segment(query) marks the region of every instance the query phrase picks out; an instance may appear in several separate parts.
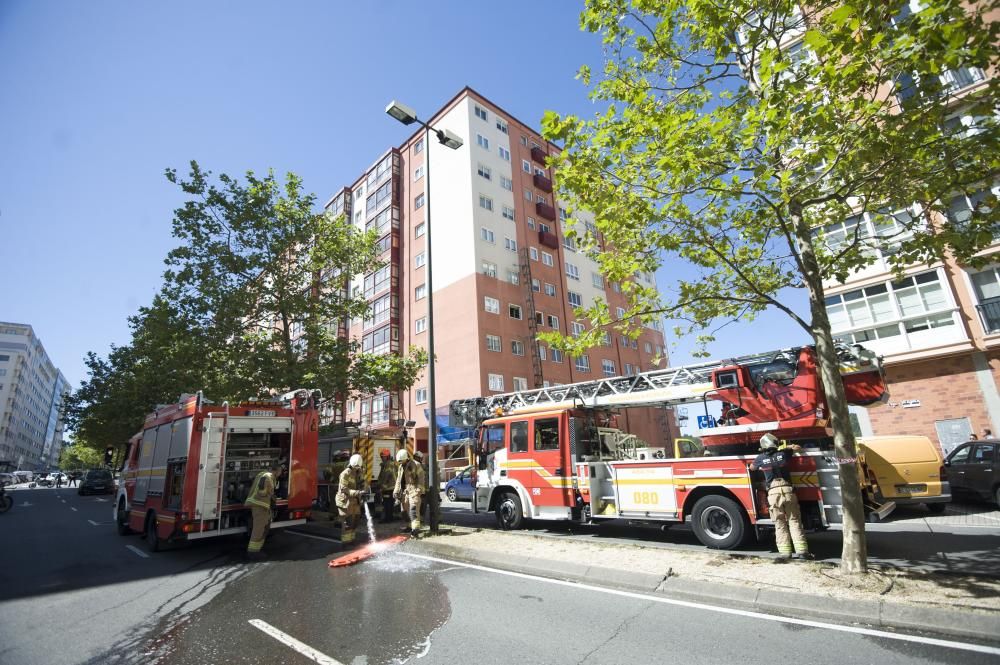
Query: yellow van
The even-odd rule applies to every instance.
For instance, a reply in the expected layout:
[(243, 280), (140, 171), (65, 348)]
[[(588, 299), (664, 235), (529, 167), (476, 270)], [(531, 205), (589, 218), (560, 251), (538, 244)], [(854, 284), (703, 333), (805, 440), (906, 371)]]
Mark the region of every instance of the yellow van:
[(868, 491), (872, 492), (874, 500), (878, 503), (892, 501), (899, 505), (925, 504), (931, 513), (942, 513), (952, 497), (942, 458), (936, 446), (927, 437), (906, 435), (864, 437), (858, 439), (860, 459)]

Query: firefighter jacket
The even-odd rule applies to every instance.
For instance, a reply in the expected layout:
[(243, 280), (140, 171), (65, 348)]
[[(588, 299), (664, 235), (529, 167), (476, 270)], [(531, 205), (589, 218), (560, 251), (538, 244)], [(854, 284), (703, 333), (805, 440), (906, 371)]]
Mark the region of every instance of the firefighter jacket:
[(377, 481), (378, 488), (384, 494), (392, 494), (395, 490), (397, 470), (397, 466), (394, 460), (390, 459), (382, 463), (379, 475)]
[(271, 509), (271, 502), (275, 494), (275, 487), (274, 476), (271, 471), (261, 471), (257, 475), (251, 487), (251, 491), (245, 501), (245, 505), (256, 506), (268, 509)]
[(397, 499), (401, 499), (404, 495), (408, 498), (413, 497), (418, 497), (424, 493), (424, 474), (421, 465), (412, 460), (407, 460), (400, 468), (397, 474), (394, 495)]
[(336, 507), (346, 509), (353, 503), (357, 507), (359, 498), (364, 492), (364, 477), (363, 468), (359, 467), (355, 468), (347, 467), (342, 472), (339, 477), (339, 484), (335, 499)]
[(751, 469), (760, 469), (764, 474), (766, 487), (770, 488), (771, 484), (776, 480), (780, 479), (790, 483), (791, 479), (790, 470), (787, 468), (795, 451), (791, 449), (764, 451), (756, 457), (752, 463)]

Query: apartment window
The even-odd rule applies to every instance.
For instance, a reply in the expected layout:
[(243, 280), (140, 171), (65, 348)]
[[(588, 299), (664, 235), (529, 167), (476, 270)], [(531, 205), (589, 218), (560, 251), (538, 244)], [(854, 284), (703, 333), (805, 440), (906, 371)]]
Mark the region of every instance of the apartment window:
[(544, 265), (550, 266), (554, 266), (553, 256), (546, 252), (542, 252), (542, 261)]
[(496, 278), (497, 276), (497, 268), (496, 264), (488, 261), (483, 261), (482, 266), (483, 274), (489, 277)]
[(493, 212), (493, 200), (485, 195), (479, 194), (479, 203), (480, 207), (489, 211)]
[(498, 146), (498, 154), (500, 158), (506, 161), (510, 161), (511, 158), (509, 150), (508, 150), (501, 146)]
[(515, 212), (513, 208), (503, 205), (502, 208), (502, 216), (507, 219), (514, 221), (515, 219)]
[(488, 115), (487, 111), (478, 105), (474, 105), (474, 112), (477, 117), (484, 121), (488, 121)]
[(499, 336), (487, 334), (486, 337), (486, 342), (487, 350), (493, 352), (502, 352), (502, 344), (501, 337)]
[(620, 344), (622, 348), (626, 348), (626, 350), (630, 346), (628, 337), (624, 335), (623, 334), (620, 338)]
[(538, 348), (539, 359), (544, 362), (547, 358), (547, 352), (546, 347), (539, 345)]
[(420, 139), (415, 143), (414, 148), (414, 154), (418, 154), (423, 151), (424, 145), (424, 139)]
[(559, 320), (557, 316), (552, 315), (548, 315), (547, 319), (549, 328), (550, 327), (555, 330), (559, 330)]
[(564, 235), (562, 244), (566, 250), (575, 252), (577, 249), (575, 238)]
[(614, 361), (605, 359), (602, 359), (602, 371), (605, 377), (612, 377), (616, 375), (616, 371)]
[(421, 165), (416, 167), (414, 171), (413, 180), (416, 181), (420, 180), (424, 176), (425, 170), (425, 165)]
[(418, 238), (426, 234), (426, 223), (420, 223), (415, 227), (414, 232), (414, 238)]
[(508, 134), (508, 125), (506, 121), (498, 117), (497, 116), (496, 122), (496, 126), (499, 131), (505, 134)]
[(540, 281), (536, 278), (532, 278), (531, 284), (532, 288), (532, 291), (537, 293), (541, 291)]
[(420, 317), (414, 321), (414, 333), (419, 334), (425, 332), (427, 328), (427, 317)]
[(419, 300), (426, 297), (426, 284), (421, 284), (416, 287), (414, 291), (415, 300)]
[(556, 296), (556, 289), (555, 285), (549, 283), (545, 283), (545, 294), (549, 296)]
[(531, 174), (532, 172), (531, 163), (527, 160), (522, 160), (522, 170), (526, 173)]
[(581, 323), (574, 321), (570, 323), (571, 336), (577, 336), (582, 335), (585, 331), (585, 326)]
[(415, 392), (415, 404), (422, 404), (428, 401), (428, 388), (417, 388)]
[(580, 280), (579, 273), (579, 268), (573, 264), (567, 262), (565, 265), (565, 271), (568, 278), (578, 281)]
[(582, 307), (583, 305), (582, 295), (575, 292), (569, 291), (567, 293), (569, 302), (571, 306), (576, 307)]
[(421, 208), (425, 202), (425, 195), (426, 194), (422, 193), (415, 197), (414, 202), (414, 208), (417, 209)]
[(632, 365), (629, 363), (625, 363), (624, 366), (624, 375), (629, 377), (634, 376), (634, 371)]
[(543, 312), (537, 311), (535, 313), (535, 318), (536, 324), (540, 326), (544, 324), (544, 316)]
[(547, 177), (546, 171), (540, 168), (536, 167), (534, 169), (534, 174), (543, 177)]
[(520, 377), (513, 377), (513, 390), (518, 391), (524, 391), (528, 389), (528, 386), (526, 378)]
[[(954, 197), (949, 203), (947, 216), (953, 224), (961, 229), (965, 229), (969, 221), (972, 217), (974, 211), (981, 215), (989, 212), (990, 208), (985, 203), (989, 192), (984, 189), (974, 193), (971, 196), (961, 195)], [(994, 232), (994, 239), (1000, 238), (1000, 234)], [(994, 190), (994, 193), (1000, 195), (1000, 191)]]
[(477, 167), (477, 171), (478, 175), (487, 180), (492, 180), (492, 173), (490, 168), (480, 163)]
[(519, 285), (519, 276), (518, 272), (512, 270), (508, 272), (508, 280), (511, 284), (515, 285)]
[(533, 195), (531, 190), (526, 188), (524, 191), (524, 197), (526, 201), (531, 202), (533, 201)]
[(623, 321), (625, 318), (625, 311), (622, 307), (617, 307), (616, 310), (616, 316), (618, 321)]
[(602, 346), (609, 347), (612, 345), (612, 338), (610, 332), (604, 331), (601, 341)]
[(646, 354), (652, 353), (652, 347), (650, 343), (648, 342), (644, 342), (644, 350)]
[(493, 244), (495, 243), (495, 235), (493, 231), (485, 227), (481, 227), (481, 237), (483, 240)]
[(520, 137), (520, 141), (521, 145), (526, 147), (528, 144), (528, 140), (526, 136), (522, 135)]
[(604, 280), (603, 276), (597, 273), (592, 273), (592, 282), (594, 287), (601, 290), (604, 290)]
[(522, 310), (521, 306), (514, 304), (509, 304), (509, 314), (510, 318), (520, 320), (522, 319)]
[(538, 252), (537, 248), (533, 247), (529, 247), (529, 255), (531, 260), (537, 261), (538, 259)]
[(477, 134), (476, 137), (477, 145), (485, 149), (489, 150), (489, 143), (488, 139), (480, 134)]
[(354, 224), (359, 225), (361, 221), (362, 217), (362, 212), (361, 210), (357, 210), (354, 215)]
[(561, 350), (553, 348), (551, 349), (552, 361), (556, 363), (563, 363), (563, 353)]
[(544, 223), (540, 223), (539, 226), (539, 230), (542, 232), (546, 233), (550, 233), (551, 229), (549, 225)]
[(419, 268), (423, 267), (426, 263), (426, 256), (425, 252), (421, 252), (414, 257), (414, 267)]
[(590, 372), (591, 368), (590, 365), (589, 356), (583, 355), (575, 358), (575, 370), (582, 372)]
[(484, 308), (486, 312), (495, 314), (499, 314), (499, 300), (493, 297), (485, 296), (484, 299)]
[(616, 293), (620, 293), (621, 291), (619, 282), (611, 282), (612, 290)]
[(529, 217), (527, 219), (527, 224), (528, 228), (534, 230), (536, 227), (535, 221), (533, 218)]
[(547, 206), (548, 202), (547, 197), (543, 196), (541, 194), (537, 194), (535, 200), (538, 203), (546, 204)]
[(505, 176), (501, 175), (500, 178), (500, 182), (503, 189), (510, 191), (512, 191), (513, 187), (513, 180)]
[(505, 247), (508, 251), (517, 252), (517, 247), (516, 240), (505, 236)]
[(1000, 268), (992, 267), (980, 272), (969, 274), (978, 302), (977, 306), (984, 329), (988, 334), (1000, 331)]
[(523, 342), (514, 339), (511, 343), (511, 351), (513, 355), (518, 356), (525, 356), (525, 351)]
[(496, 374), (490, 373), (488, 376), (488, 382), (489, 390), (494, 391), (502, 392), (504, 389), (504, 379), (502, 374)]

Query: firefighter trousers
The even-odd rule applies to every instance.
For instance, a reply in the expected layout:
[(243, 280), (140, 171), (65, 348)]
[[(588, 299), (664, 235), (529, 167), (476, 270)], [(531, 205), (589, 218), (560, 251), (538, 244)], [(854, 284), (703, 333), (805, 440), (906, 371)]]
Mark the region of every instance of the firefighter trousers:
[(800, 554), (808, 553), (808, 546), (803, 529), (799, 504), (793, 488), (788, 481), (781, 479), (772, 482), (768, 492), (769, 512), (775, 525), (777, 551), (782, 555), (790, 555), (794, 551)]
[(422, 500), (422, 496), (418, 491), (409, 489), (405, 492), (402, 504), (403, 511), (408, 515), (410, 523), (411, 530), (417, 530), (421, 528), (422, 524), (421, 520)]
[(338, 506), (338, 512), (341, 522), (341, 543), (348, 544), (353, 543), (356, 537), (356, 531), (360, 518), (360, 506), (357, 500), (352, 499), (348, 502), (348, 506), (345, 508)]
[(260, 552), (266, 539), (271, 519), (271, 509), (255, 505), (251, 505), (252, 524), (251, 535), (247, 548), (247, 552), (251, 553)]

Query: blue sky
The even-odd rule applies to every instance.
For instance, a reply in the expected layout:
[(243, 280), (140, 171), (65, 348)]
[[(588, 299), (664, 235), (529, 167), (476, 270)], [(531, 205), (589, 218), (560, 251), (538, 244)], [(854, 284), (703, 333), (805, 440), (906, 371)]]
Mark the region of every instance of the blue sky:
[[(468, 84), (524, 121), (537, 126), (545, 109), (591, 115), (585, 88), (573, 78), (580, 64), (601, 62), (599, 37), (578, 30), (579, 3), (574, 0), (503, 2), (368, 0), (361, 2), (190, 2), (152, 3), (3, 0), (0, 5), (0, 260), (5, 274), (0, 290), (0, 319), (33, 325), (50, 355), (75, 387), (84, 377), (83, 355), (90, 349), (102, 353), (129, 340), (126, 318), (158, 290), (166, 252), (175, 245), (170, 235), (172, 212), (182, 199), (162, 175), (167, 166), (183, 170), (192, 158), (213, 172), (296, 171), (321, 202), (365, 168), (381, 151), (405, 138), (407, 130), (383, 114), (384, 105), (394, 97), (428, 115)], [(778, 313), (748, 325), (729, 326), (710, 349), (714, 356), (731, 356), (802, 342), (804, 334)], [(690, 362), (691, 343), (681, 339), (671, 351), (671, 364)], [(669, 268), (657, 274), (662, 286), (670, 280)]]

